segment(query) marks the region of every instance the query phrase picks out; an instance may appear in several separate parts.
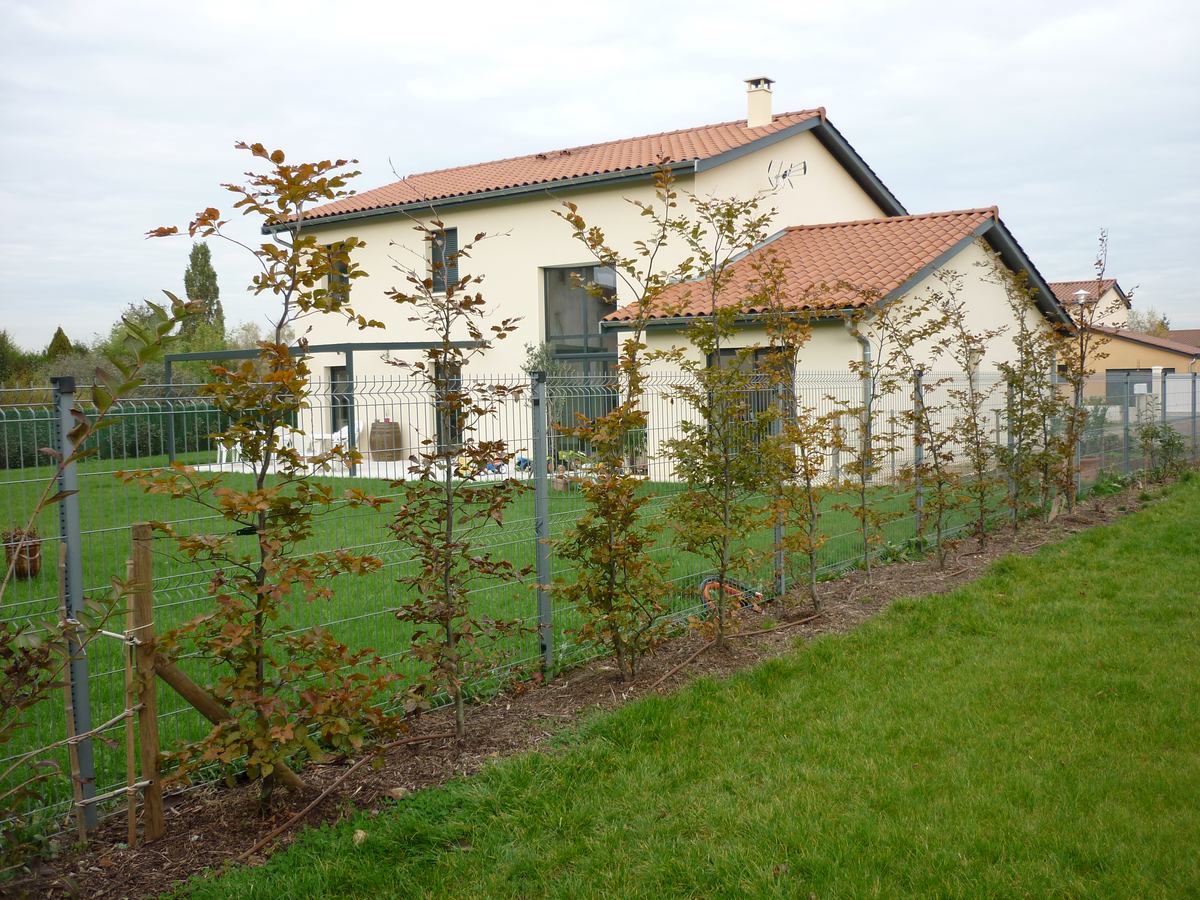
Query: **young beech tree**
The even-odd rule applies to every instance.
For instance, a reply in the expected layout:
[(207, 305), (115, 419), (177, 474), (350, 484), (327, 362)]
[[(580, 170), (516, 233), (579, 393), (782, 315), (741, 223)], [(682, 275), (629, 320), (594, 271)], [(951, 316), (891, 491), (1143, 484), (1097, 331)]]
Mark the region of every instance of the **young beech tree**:
[[(211, 608), (161, 638), (163, 653), (194, 653), (210, 661), (209, 691), (229, 710), (230, 718), (213, 727), (207, 736), (175, 753), (179, 778), (209, 763), (231, 769), (242, 758), (249, 776), (260, 779), (264, 802), (277, 781), (293, 788), (303, 785), (290, 767), (303, 755), (352, 752), (373, 736), (400, 728), (401, 720), (382, 711), (382, 692), (393, 680), (370, 650), (353, 652), (322, 628), (297, 628), (292, 606), (331, 599), (335, 577), (378, 570), (380, 560), (345, 549), (315, 552), (304, 546), (316, 532), (320, 514), (336, 508), (379, 506), (380, 501), (355, 488), (339, 492), (313, 476), (361, 461), (357, 453), (340, 445), (310, 456), (301, 451), (304, 436), (293, 427), (310, 391), (306, 359), (283, 342), (287, 330), (311, 315), (334, 315), (362, 328), (378, 324), (356, 314), (349, 306), (346, 285), (363, 274), (350, 254), (363, 244), (352, 237), (327, 247), (304, 228), (304, 213), (312, 205), (348, 195), (346, 160), (288, 164), (282, 151), (238, 143), (262, 167), (243, 184), (224, 185), (235, 196), (233, 207), (272, 231), (258, 246), (248, 247), (226, 233), (227, 222), (215, 207), (201, 211), (186, 229), (191, 238), (218, 238), (246, 247), (258, 265), (250, 287), (271, 305), (272, 332), (260, 344), (259, 359), (231, 368), (212, 366), (213, 380), (200, 388), (230, 425), (216, 439), (239, 451), (250, 478), (203, 474), (186, 465), (121, 475), (152, 493), (190, 501), (216, 514), (225, 525), (215, 532), (197, 533), (160, 522), (155, 527), (173, 539), (184, 557), (211, 570)], [(173, 227), (155, 229), (150, 236), (176, 235)]]
[(989, 415), (989, 404), (999, 386), (999, 381), (980, 377), (979, 368), (992, 342), (1007, 331), (1005, 327), (976, 329), (971, 327), (968, 305), (962, 295), (963, 279), (960, 273), (948, 271), (943, 278), (943, 288), (937, 306), (946, 323), (942, 343), (947, 357), (955, 367), (957, 378), (946, 388), (952, 413), (951, 431), (958, 456), (966, 462), (966, 477), (962, 479), (961, 491), (966, 504), (972, 510), (975, 534), (981, 548), (986, 542), (986, 521), (997, 486), (996, 469), (996, 445)]
[[(936, 334), (938, 326), (930, 321), (928, 301), (884, 300), (846, 285), (838, 285), (839, 293), (856, 293), (863, 310), (847, 317), (847, 326), (863, 346), (863, 357), (849, 361), (850, 372), (862, 382), (861, 396), (854, 398), (831, 396), (831, 400), (840, 412), (833, 431), (834, 448), (845, 461), (841, 465), (844, 485), (853, 495), (853, 501), (840, 501), (832, 508), (851, 513), (857, 522), (862, 542), (864, 567), (870, 579), (874, 550), (882, 543), (884, 526), (900, 514), (887, 504), (876, 502), (880, 498), (875, 489), (885, 459), (897, 449), (900, 437), (893, 418), (884, 419), (877, 413), (880, 403), (885, 397), (907, 394), (913, 367), (910, 348)], [(842, 417), (847, 417), (854, 423), (851, 430), (840, 425)], [(877, 427), (882, 420), (889, 424), (887, 430)]]
[(1100, 327), (1116, 310), (1116, 300), (1106, 304), (1101, 301), (1102, 285), (1107, 266), (1108, 238), (1106, 230), (1100, 230), (1097, 254), (1093, 264), (1096, 280), (1094, 287), (1064, 304), (1073, 321), (1073, 326), (1061, 325), (1057, 328), (1057, 349), (1058, 367), (1067, 395), (1061, 430), (1052, 445), (1056, 449), (1055, 470), (1058, 489), (1065, 497), (1068, 510), (1073, 511), (1077, 502), (1078, 453), (1087, 426), (1088, 412), (1086, 393), (1088, 380), (1095, 372), (1097, 363), (1109, 355), (1105, 350), (1110, 338)]
[(511, 467), (513, 455), (503, 437), (488, 438), (482, 433), (503, 404), (519, 397), (524, 385), (470, 381), (466, 367), (516, 330), (518, 319), (504, 319), (488, 326), (486, 302), (477, 287), (483, 279), (463, 272), (475, 246), (487, 236), (481, 234), (456, 249), (449, 248), (444, 224), (436, 219), (413, 226), (429, 249), (415, 265), (396, 261), (406, 284), (387, 293), (408, 315), (408, 319), (434, 340), (416, 362), (391, 361), (426, 388), (434, 406), (435, 434), (424, 436), (409, 460), (409, 477), (391, 484), (400, 494), (390, 528), (397, 542), (416, 556), (411, 571), (398, 579), (405, 590), (396, 617), (412, 625), (412, 652), (426, 667), (411, 691), (417, 709), (444, 692), (453, 700), (457, 738), (465, 737), (465, 687), (492, 665), (481, 644), (516, 629), (516, 623), (488, 619), (471, 608), (470, 589), (481, 579), (509, 579), (529, 573), (484, 548), (480, 532), (502, 524), (505, 510), (526, 486), (511, 478), (496, 479), (492, 472), (500, 462)]
[(583, 513), (556, 546), (560, 557), (574, 566), (574, 579), (557, 579), (554, 590), (577, 609), (583, 620), (578, 633), (582, 640), (601, 644), (613, 653), (624, 681), (635, 678), (639, 661), (664, 638), (664, 602), (668, 589), (663, 566), (649, 555), (661, 525), (642, 511), (651, 498), (626, 458), (631, 441), (645, 438), (648, 417), (642, 407), (645, 325), (662, 292), (672, 279), (687, 276), (691, 262), (686, 260), (671, 270), (660, 269), (660, 259), (677, 227), (678, 198), (671, 170), (663, 165), (655, 175), (655, 201), (629, 200), (647, 222), (649, 234), (627, 253), (614, 248), (601, 228), (587, 223), (574, 203), (566, 202), (560, 216), (571, 227), (573, 235), (601, 265), (613, 268), (630, 299), (624, 308), (630, 315), (617, 366), (618, 404), (605, 415), (588, 419), (580, 413), (577, 425), (563, 429), (566, 434), (586, 442), (591, 449), (592, 477), (579, 483), (585, 506)]
[(903, 305), (890, 306), (873, 324), (879, 334), (881, 370), (890, 373), (889, 382), (899, 390), (911, 378), (911, 403), (907, 405), (901, 418), (910, 429), (915, 448), (920, 450), (920, 461), (915, 458), (907, 473), (907, 480), (914, 485), (911, 505), (921, 504), (921, 527), (932, 529), (939, 565), (944, 567), (946, 550), (945, 537), (949, 515), (958, 507), (960, 478), (955, 467), (956, 455), (955, 437), (949, 422), (952, 417), (952, 405), (947, 391), (953, 377), (937, 371), (947, 355), (946, 334), (948, 316), (944, 308), (946, 287), (957, 276), (945, 270), (934, 273), (942, 285)]
[(762, 501), (766, 474), (760, 458), (760, 447), (769, 430), (769, 410), (755, 409), (754, 348), (731, 346), (745, 302), (731, 281), (732, 259), (763, 241), (773, 213), (761, 210), (761, 198), (719, 199), (690, 196), (691, 216), (677, 221), (676, 228), (701, 279), (691, 284), (686, 299), (701, 298), (705, 314), (693, 317), (686, 332), (690, 347), (671, 350), (663, 355), (677, 362), (686, 378), (672, 392), (691, 415), (680, 422), (680, 436), (664, 443), (677, 475), (687, 488), (673, 495), (666, 510), (679, 547), (706, 559), (718, 581), (717, 599), (712, 614), (704, 620), (720, 648), (737, 607), (731, 603), (732, 577), (749, 571), (755, 557), (749, 537), (772, 518), (774, 512)]
[[(83, 654), (132, 587), (114, 576), (112, 602), (92, 598), (78, 623), (69, 624), (60, 618), (0, 619), (0, 756), (6, 760), (0, 766), (0, 870), (20, 865), (40, 849), (44, 832), (30, 823), (27, 810), (42, 805), (47, 782), (62, 775), (58, 762), (44, 758), (53, 751), (61, 751), (66, 740), (22, 754), (9, 753), (9, 744), (45, 710), (45, 704), (60, 696), (62, 680), (73, 655)], [(91, 392), (91, 411), (80, 405), (71, 410), (76, 424), (67, 436), (75, 449), (65, 456), (46, 450), (56, 464), (54, 472), (44, 483), (22, 527), (8, 537), (10, 556), (0, 587), (0, 609), (13, 576), (16, 563), (40, 513), (70, 495), (57, 490), (57, 479), (66, 466), (96, 454), (96, 447), (87, 445), (90, 438), (113, 423), (109, 416), (115, 405), (143, 385), (145, 367), (161, 359), (174, 328), (197, 310), (168, 293), (171, 311), (152, 303), (153, 318), (145, 322), (131, 322), (126, 339), (106, 352), (107, 367), (97, 368)]]
[(821, 531), (822, 505), (829, 489), (825, 476), (829, 450), (833, 444), (837, 411), (820, 412), (816, 407), (800, 401), (795, 377), (802, 350), (812, 336), (812, 323), (807, 310), (826, 308), (830, 305), (819, 293), (801, 297), (790, 297), (786, 289), (787, 267), (770, 250), (755, 264), (757, 288), (750, 302), (763, 312), (763, 323), (768, 339), (765, 370), (777, 397), (774, 412), (778, 418), (772, 439), (764, 444), (762, 457), (776, 491), (774, 500), (776, 521), (784, 526), (781, 545), (776, 548), (790, 562), (797, 557), (802, 559), (806, 588), (814, 610), (819, 609), (817, 586), (818, 555), (828, 536)]
[(1059, 417), (1063, 398), (1055, 384), (1056, 337), (1036, 306), (1036, 290), (1030, 286), (1026, 273), (1013, 274), (1006, 269), (1001, 277), (1014, 322), (1012, 355), (997, 364), (1004, 382), (1007, 432), (1006, 442), (996, 448), (996, 456), (1007, 483), (1006, 502), (1013, 531), (1018, 530), (1022, 520), (1034, 510), (1047, 511), (1055, 483), (1050, 474), (1053, 426)]

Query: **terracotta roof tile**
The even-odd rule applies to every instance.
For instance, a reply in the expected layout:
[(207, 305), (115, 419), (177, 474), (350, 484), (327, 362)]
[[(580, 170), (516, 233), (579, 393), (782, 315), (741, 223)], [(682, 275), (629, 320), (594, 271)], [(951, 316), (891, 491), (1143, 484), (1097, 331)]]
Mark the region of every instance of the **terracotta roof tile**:
[(1168, 339), (1188, 345), (1200, 348), (1200, 329), (1169, 329), (1167, 336)]
[(707, 159), (807, 121), (824, 118), (823, 108), (778, 114), (769, 125), (751, 129), (741, 120), (539, 153), (482, 163), (410, 175), (399, 181), (314, 208), (305, 214), (308, 219), (460, 197), (517, 187), (558, 182), (586, 176), (613, 173), (657, 165), (664, 160), (678, 162)]
[[(765, 253), (775, 253), (788, 267), (784, 304), (796, 310), (857, 308), (894, 291), (985, 223), (998, 217), (995, 207), (789, 228), (772, 240), (731, 264), (729, 281), (721, 302), (737, 303), (753, 292), (757, 276), (753, 263)], [(654, 318), (707, 314), (711, 302), (701, 282), (692, 281), (672, 285), (657, 299)], [(630, 321), (634, 312), (627, 306), (609, 315), (605, 321)], [(750, 314), (763, 310), (748, 308)]]
[(1097, 280), (1093, 278), (1088, 280), (1057, 282), (1049, 282), (1048, 285), (1054, 293), (1059, 302), (1067, 307), (1078, 302), (1074, 295), (1081, 290), (1086, 291), (1089, 299), (1097, 299), (1118, 284), (1116, 278), (1104, 279), (1099, 282), (1099, 290), (1097, 294)]

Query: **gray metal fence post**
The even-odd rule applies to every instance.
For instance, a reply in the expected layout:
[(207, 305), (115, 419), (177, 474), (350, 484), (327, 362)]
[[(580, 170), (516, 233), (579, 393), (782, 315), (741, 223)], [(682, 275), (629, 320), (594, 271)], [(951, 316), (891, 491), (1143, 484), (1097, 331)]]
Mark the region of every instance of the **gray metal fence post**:
[(537, 580), (537, 596), (540, 646), (544, 667), (548, 671), (554, 667), (553, 630), (553, 614), (550, 593), (551, 577), (550, 554), (548, 455), (547, 433), (548, 427), (546, 381), (546, 372), (534, 372), (531, 377), (532, 385), (532, 459), (535, 496), (535, 572)]
[(1130, 474), (1130, 423), (1129, 418), (1130, 392), (1130, 372), (1125, 372), (1124, 377), (1124, 388), (1122, 396), (1122, 429), (1123, 433), (1122, 444), (1122, 463), (1124, 476)]
[(164, 362), (164, 370), (165, 392), (167, 400), (168, 409), (166, 426), (167, 436), (167, 445), (168, 461), (173, 465), (176, 460), (176, 446), (175, 423), (173, 396), (173, 361), (167, 358)]
[[(68, 613), (72, 619), (81, 620), (84, 610), (81, 525), (76, 464), (72, 462), (63, 467), (58, 477), (58, 488), (65, 496), (58, 504), (60, 539), (65, 549), (65, 591)], [(69, 435), (77, 423), (73, 411), (76, 402), (74, 377), (65, 376), (51, 378), (55, 410), (53, 437), (55, 450), (65, 459), (75, 450)], [(86, 650), (73, 639), (69, 642), (70, 660), (70, 686), (74, 716), (73, 726), (75, 735), (87, 734), (92, 729)], [(88, 801), (95, 796), (95, 777), (92, 738), (84, 737), (76, 743), (83, 801)], [(84, 812), (87, 828), (94, 828), (98, 822), (95, 804), (85, 803)]]
[(1160, 403), (1161, 407), (1160, 416), (1160, 424), (1165, 427), (1168, 421), (1168, 412), (1167, 408), (1168, 400), (1168, 373), (1164, 370), (1161, 374), (1161, 396)]
[[(357, 442), (357, 424), (356, 409), (357, 399), (355, 389), (354, 351), (348, 348), (344, 355), (346, 374), (346, 379), (348, 386), (349, 402), (347, 406), (347, 439), (348, 449), (352, 452), (356, 450)], [(354, 477), (357, 473), (357, 467), (352, 463), (349, 469), (350, 476)], [(331, 378), (331, 392), (333, 387)]]
[(1197, 385), (1198, 373), (1193, 372), (1191, 380), (1191, 431), (1192, 453), (1193, 461), (1196, 460), (1198, 451), (1197, 438)]
[(924, 502), (921, 472), (924, 454), (923, 442), (920, 435), (921, 419), (924, 409), (922, 373), (918, 368), (913, 377), (914, 431), (913, 438), (914, 476), (915, 536), (920, 537), (923, 527), (923, 512)]

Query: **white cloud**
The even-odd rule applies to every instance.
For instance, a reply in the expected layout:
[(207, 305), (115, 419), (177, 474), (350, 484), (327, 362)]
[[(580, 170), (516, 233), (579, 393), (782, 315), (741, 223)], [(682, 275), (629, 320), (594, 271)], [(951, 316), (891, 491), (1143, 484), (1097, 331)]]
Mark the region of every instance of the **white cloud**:
[[(1113, 272), (1180, 326), (1200, 326), (1200, 259), (1190, 227), (1200, 205), (1200, 59), (1191, 51), (1200, 36), (1200, 16), (1189, 3), (1165, 0), (967, 5), (955, 3), (632, 3), (535, 5), (272, 2), (0, 2), (6, 45), (0, 68), (0, 324), (28, 346), (43, 345), (60, 321), (74, 337), (105, 330), (127, 302), (179, 287), (187, 244), (141, 238), (150, 226), (185, 221), (194, 210), (220, 198), (219, 183), (237, 177), (244, 164), (231, 147), (236, 139), (263, 140), (297, 157), (343, 155), (361, 160), (363, 188), (391, 180), (389, 161), (408, 172), (738, 117), (743, 112), (741, 77), (765, 73), (778, 79), (776, 104), (785, 109), (821, 105), (903, 202), (914, 211), (996, 204), (1024, 247), (1050, 279), (1087, 275), (1099, 227), (1111, 230)], [(228, 248), (216, 247), (215, 258), (230, 319), (254, 317), (255, 303), (240, 293), (250, 266)]]

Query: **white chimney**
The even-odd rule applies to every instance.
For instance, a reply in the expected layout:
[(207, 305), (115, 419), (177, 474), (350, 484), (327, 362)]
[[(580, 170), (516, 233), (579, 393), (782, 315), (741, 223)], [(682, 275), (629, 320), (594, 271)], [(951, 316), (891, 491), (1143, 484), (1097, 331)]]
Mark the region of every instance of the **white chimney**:
[(769, 125), (772, 121), (772, 88), (773, 80), (764, 76), (746, 79), (748, 108), (747, 123), (747, 128), (757, 128)]

